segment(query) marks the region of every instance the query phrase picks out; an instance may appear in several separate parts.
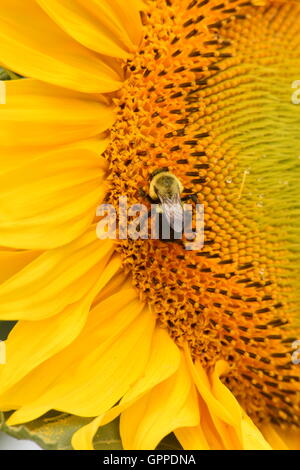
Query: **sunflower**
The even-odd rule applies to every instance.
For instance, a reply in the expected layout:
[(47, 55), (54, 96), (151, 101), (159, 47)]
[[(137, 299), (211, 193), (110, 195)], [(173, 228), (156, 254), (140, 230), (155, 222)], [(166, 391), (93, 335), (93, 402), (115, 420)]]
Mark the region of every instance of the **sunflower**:
[[(26, 0), (2, 0), (0, 16), (1, 66), (25, 78), (6, 82), (7, 103), (0, 106), (0, 221), (1, 271), (0, 304), (1, 320), (17, 322), (6, 342), (7, 363), (0, 366), (0, 410), (12, 411), (6, 424), (12, 426), (30, 422), (53, 410), (86, 418), (86, 424), (77, 430), (72, 439), (73, 449), (92, 449), (94, 436), (101, 427), (119, 417), (123, 449), (154, 449), (167, 434), (174, 432), (183, 449), (300, 449), (300, 378), (298, 361), (293, 361), (293, 344), (299, 337), (299, 202), (300, 108), (291, 100), (294, 82), (300, 79), (300, 4), (292, 0)], [(205, 242), (202, 250), (188, 251), (180, 244), (157, 240), (99, 240), (96, 235), (96, 208), (103, 202), (114, 204), (125, 194), (130, 204), (144, 202), (141, 194), (149, 192), (149, 177), (154, 171), (167, 167), (182, 182), (185, 195), (196, 193), (205, 210)]]

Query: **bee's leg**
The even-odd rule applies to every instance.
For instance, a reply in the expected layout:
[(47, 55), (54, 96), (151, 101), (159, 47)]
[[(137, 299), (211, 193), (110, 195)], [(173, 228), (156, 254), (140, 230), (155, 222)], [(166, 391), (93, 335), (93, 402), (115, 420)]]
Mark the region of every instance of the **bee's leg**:
[(188, 194), (188, 195), (183, 197), (182, 199), (181, 197), (181, 201), (184, 202), (190, 200), (192, 200), (195, 204), (199, 204), (200, 203), (197, 196), (197, 193), (192, 193), (194, 194)]
[(155, 203), (154, 202), (148, 193), (147, 193), (141, 188), (140, 187), (138, 191), (140, 196), (145, 199), (151, 204)]

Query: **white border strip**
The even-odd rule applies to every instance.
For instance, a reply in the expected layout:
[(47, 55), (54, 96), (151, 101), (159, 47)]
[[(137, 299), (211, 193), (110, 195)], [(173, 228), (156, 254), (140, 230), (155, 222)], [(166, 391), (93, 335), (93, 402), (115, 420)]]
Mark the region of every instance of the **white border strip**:
[(4, 81), (0, 81), (0, 105), (6, 104), (6, 82)]
[(6, 343), (4, 341), (0, 341), (0, 364), (5, 364), (6, 362)]

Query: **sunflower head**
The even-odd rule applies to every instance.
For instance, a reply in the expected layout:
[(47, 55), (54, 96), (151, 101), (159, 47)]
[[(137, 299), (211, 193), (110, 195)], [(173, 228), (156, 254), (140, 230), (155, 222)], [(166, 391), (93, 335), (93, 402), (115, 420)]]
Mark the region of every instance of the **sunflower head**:
[[(292, 98), (295, 83), (300, 77), (300, 9), (298, 1), (190, 0), (103, 1), (30, 0), (24, 10), (19, 0), (12, 1), (22, 12), (17, 16), (7, 0), (0, 21), (4, 65), (28, 78), (7, 84), (8, 102), (1, 112), (0, 144), (13, 158), (1, 160), (0, 183), (3, 187), (3, 229), (0, 233), (3, 260), (11, 260), (0, 290), (1, 318), (19, 320), (8, 340), (8, 362), (1, 372), (0, 407), (4, 410), (16, 410), (8, 422), (12, 425), (30, 421), (53, 409), (87, 418), (96, 418), (78, 430), (73, 439), (74, 448), (90, 448), (97, 429), (121, 414), (120, 429), (124, 449), (154, 448), (164, 436), (173, 430), (185, 449), (299, 448), (300, 405), (300, 375), (294, 347), (300, 336), (299, 313), (299, 137), (300, 109)], [(127, 196), (129, 206), (159, 199), (158, 183), (163, 177), (169, 193), (176, 192), (179, 204), (189, 199), (204, 206), (204, 248), (189, 251), (182, 240), (138, 239), (96, 240), (95, 208), (104, 201), (117, 208), (121, 197)], [(28, 15), (34, 17), (38, 28), (33, 30), (27, 26)], [(23, 341), (27, 335), (35, 339), (30, 346)]]

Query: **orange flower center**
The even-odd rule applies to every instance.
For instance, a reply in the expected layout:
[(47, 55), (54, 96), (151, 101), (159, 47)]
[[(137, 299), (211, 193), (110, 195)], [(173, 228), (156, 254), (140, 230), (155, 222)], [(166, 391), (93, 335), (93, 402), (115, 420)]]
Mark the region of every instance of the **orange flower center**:
[[(259, 112), (267, 93), (263, 81), (256, 81), (256, 73), (267, 72), (268, 65), (281, 61), (295, 47), (300, 35), (300, 10), (294, 5), (275, 4), (270, 7), (256, 7), (243, 0), (174, 0), (150, 0), (142, 17), (145, 33), (138, 55), (125, 68), (126, 82), (116, 101), (118, 119), (112, 131), (112, 141), (107, 152), (111, 167), (107, 200), (116, 205), (119, 195), (127, 196), (129, 205), (139, 203), (150, 205), (141, 195), (140, 189), (149, 194), (150, 175), (159, 168), (167, 167), (184, 185), (183, 195), (197, 193), (199, 202), (205, 206), (205, 245), (201, 251), (187, 251), (182, 244), (156, 240), (122, 240), (117, 243), (125, 270), (130, 271), (134, 283), (144, 300), (150, 304), (160, 323), (180, 346), (187, 342), (194, 356), (200, 359), (204, 367), (211, 367), (220, 357), (229, 363), (230, 371), (224, 380), (254, 420), (269, 419), (279, 424), (299, 424), (299, 367), (291, 362), (291, 343), (298, 338), (287, 329), (290, 319), (289, 287), (283, 281), (286, 271), (273, 260), (287, 256), (282, 243), (276, 243), (276, 231), (270, 227), (268, 233), (263, 233), (260, 224), (249, 216), (247, 197), (244, 193), (250, 169), (239, 161), (238, 137), (243, 133), (251, 138), (249, 129), (261, 127)], [(294, 35), (287, 33), (292, 24)], [(256, 202), (259, 211), (259, 197)]]

